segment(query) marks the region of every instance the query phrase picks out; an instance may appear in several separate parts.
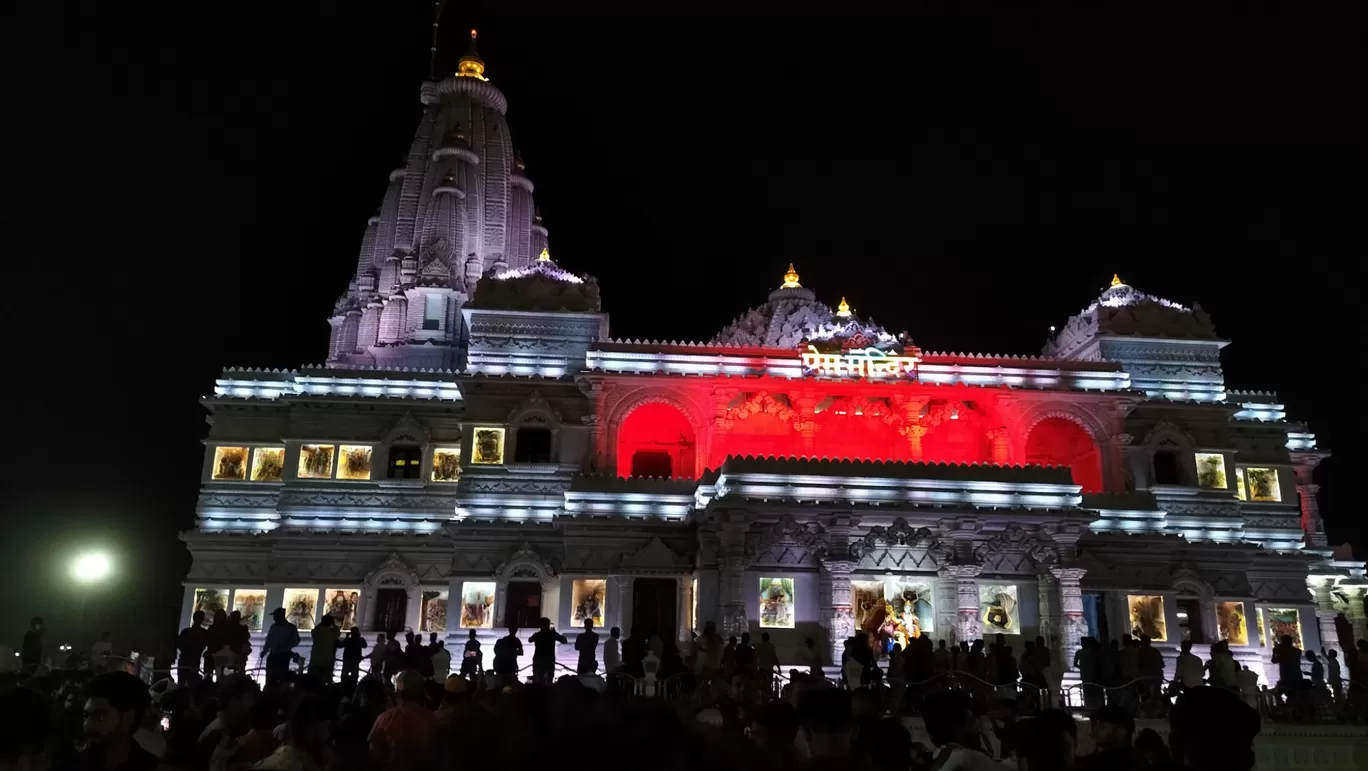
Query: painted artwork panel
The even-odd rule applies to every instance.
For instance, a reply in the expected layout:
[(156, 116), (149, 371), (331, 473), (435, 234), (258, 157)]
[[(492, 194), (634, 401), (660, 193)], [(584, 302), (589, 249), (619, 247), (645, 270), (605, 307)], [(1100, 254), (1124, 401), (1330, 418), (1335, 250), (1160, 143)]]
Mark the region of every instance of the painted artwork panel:
[(496, 586), (495, 582), (463, 582), (461, 592), (460, 627), (466, 629), (493, 629), (494, 605)]
[(296, 477), (306, 479), (328, 479), (332, 477), (333, 461), (336, 446), (307, 444), (301, 446)]
[(334, 618), (334, 622), (345, 632), (357, 625), (357, 613), (359, 602), (359, 588), (330, 588), (325, 590), (326, 612)]
[(1237, 481), (1236, 492), (1237, 500), (1244, 501), (1248, 500), (1247, 491), (1247, 482), (1244, 468), (1236, 468), (1236, 477)]
[(1251, 467), (1245, 469), (1245, 475), (1247, 486), (1248, 500), (1254, 502), (1281, 502), (1280, 488), (1277, 470), (1270, 468), (1255, 468)]
[(1150, 637), (1153, 642), (1163, 642), (1167, 640), (1166, 620), (1163, 597), (1159, 595), (1128, 595), (1129, 622), (1132, 635), (1137, 638), (1142, 635)]
[(366, 445), (341, 445), (336, 478), (346, 480), (369, 480), (371, 476), (373, 447)]
[(285, 447), (258, 447), (253, 449), (251, 475), (251, 481), (282, 481), (283, 477)]
[(1258, 628), (1257, 633), (1259, 645), (1262, 647), (1267, 647), (1266, 632), (1267, 627), (1264, 609), (1260, 607), (1256, 609), (1256, 619)]
[(266, 593), (264, 589), (237, 589), (233, 594), (233, 610), (240, 613), (243, 623), (250, 632), (263, 632), (265, 615)]
[(472, 464), (495, 465), (504, 463), (504, 445), (505, 431), (501, 428), (475, 428), (474, 433), (474, 446), (472, 450)]
[(422, 592), (422, 613), (420, 619), (420, 632), (445, 632), (448, 606), (448, 591), (426, 590)]
[(431, 474), (432, 482), (458, 482), (460, 475), (460, 447), (439, 447), (434, 449), (433, 462)]
[(793, 578), (769, 577), (761, 577), (759, 585), (759, 609), (760, 627), (765, 628), (793, 629), (796, 625), (794, 583)]
[(248, 455), (249, 451), (247, 447), (238, 447), (220, 446), (215, 448), (212, 476), (212, 480), (242, 481), (246, 479)]
[(586, 619), (592, 620), (595, 627), (603, 627), (606, 596), (606, 579), (577, 579), (572, 582), (572, 624), (576, 627), (581, 627)]
[(1196, 453), (1195, 457), (1198, 485), (1205, 488), (1220, 489), (1227, 489), (1227, 481), (1224, 455), (1217, 453)]
[(1291, 636), (1296, 647), (1304, 650), (1298, 609), (1281, 609), (1269, 608), (1267, 611), (1273, 645), (1281, 644), (1282, 636)]
[(1249, 641), (1245, 611), (1245, 606), (1243, 602), (1219, 602), (1216, 607), (1217, 611), (1218, 630), (1219, 638), (1226, 641), (1232, 645), (1248, 645)]
[(906, 639), (912, 639), (935, 631), (934, 601), (934, 587), (929, 581), (890, 581), (885, 584), (886, 596), (896, 632), (905, 638), (899, 642), (906, 648)]
[(1021, 634), (1018, 595), (1018, 586), (1010, 584), (980, 584), (979, 591), (982, 631), (984, 637), (993, 634)]
[(205, 612), (205, 625), (211, 625), (216, 612), (222, 610), (226, 613), (228, 609), (229, 589), (207, 588), (197, 588), (195, 591), (194, 610)]
[(284, 590), (283, 605), (287, 614), (287, 620), (295, 625), (302, 632), (314, 629), (318, 596), (318, 589), (288, 588)]
[(852, 608), (857, 629), (862, 630), (872, 635), (877, 632), (878, 626), (882, 624), (885, 604), (884, 585), (882, 581), (852, 581)]

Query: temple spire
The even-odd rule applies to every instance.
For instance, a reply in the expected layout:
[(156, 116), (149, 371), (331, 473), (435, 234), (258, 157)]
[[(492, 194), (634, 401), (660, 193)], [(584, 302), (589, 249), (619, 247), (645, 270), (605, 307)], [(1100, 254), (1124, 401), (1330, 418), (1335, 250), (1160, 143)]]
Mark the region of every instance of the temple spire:
[(845, 297), (842, 297), (835, 315), (841, 318), (849, 318), (852, 314), (851, 309)]
[(793, 263), (790, 263), (787, 271), (784, 275), (784, 280), (781, 287), (790, 289), (795, 288), (801, 288), (799, 281), (799, 276), (794, 267)]
[(478, 33), (476, 29), (470, 29), (470, 45), (465, 55), (459, 60), (457, 70), (456, 77), (472, 77), (481, 80), (488, 80), (484, 77), (485, 63), (480, 59), (476, 46), (476, 42)]
[(1115, 273), (1114, 274), (1110, 284), (1113, 287), (1117, 286), (1124, 285), (1124, 282), (1119, 278), (1119, 274)]
[(543, 247), (538, 257), (538, 261), (548, 262), (552, 261), (549, 251), (548, 247)]

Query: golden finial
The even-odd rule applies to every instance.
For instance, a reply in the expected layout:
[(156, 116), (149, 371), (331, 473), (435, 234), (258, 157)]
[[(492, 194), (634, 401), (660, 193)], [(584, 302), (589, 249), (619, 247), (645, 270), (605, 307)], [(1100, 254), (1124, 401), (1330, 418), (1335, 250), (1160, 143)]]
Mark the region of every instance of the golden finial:
[(784, 275), (784, 281), (781, 288), (801, 288), (799, 281), (799, 275), (795, 270), (794, 266), (791, 262), (787, 271)]
[(477, 29), (471, 29), (471, 42), (466, 54), (459, 60), (457, 70), (456, 77), (472, 77), (481, 80), (488, 80), (484, 76), (485, 64), (479, 57), (476, 48)]
[(1114, 273), (1113, 277), (1111, 281), (1111, 286), (1114, 287), (1119, 286), (1125, 283), (1119, 278), (1119, 274)]
[(549, 249), (544, 246), (539, 255), (537, 260), (547, 262), (551, 261), (551, 257), (549, 253)]
[(842, 318), (849, 318), (852, 314), (851, 308), (847, 302), (845, 297), (842, 297), (835, 315)]

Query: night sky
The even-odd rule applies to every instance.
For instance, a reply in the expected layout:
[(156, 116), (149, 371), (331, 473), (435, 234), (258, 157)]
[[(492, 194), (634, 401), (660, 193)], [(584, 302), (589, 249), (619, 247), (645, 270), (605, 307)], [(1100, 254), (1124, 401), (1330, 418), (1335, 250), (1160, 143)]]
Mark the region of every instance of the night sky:
[[(1360, 447), (1365, 154), (1352, 25), (1309, 18), (1050, 18), (1017, 13), (851, 20), (839, 18), (498, 18), (452, 3), (443, 22), (438, 73), (451, 73), (475, 25), (490, 79), (508, 96), (512, 138), (525, 157), (558, 263), (599, 277), (614, 336), (703, 341), (775, 287), (790, 260), (822, 301), (850, 304), (929, 350), (1038, 353), (1049, 328), (1088, 305), (1116, 272), (1139, 289), (1186, 304), (1199, 301), (1231, 343), (1224, 358), (1228, 388), (1278, 390), (1292, 417), (1306, 421), (1335, 456), (1318, 471), (1331, 541), (1361, 540), (1348, 477), (1366, 460)], [(364, 226), (413, 137), (428, 60), (431, 9), (420, 1), (310, 7), (177, 4), (174, 11), (93, 3), (39, 4), (45, 17), (17, 19), (28, 63), (13, 71), (9, 265), (10, 368), (2, 595), (8, 612), (0, 638), (15, 644), (29, 614), (46, 614), (56, 636), (73, 634), (82, 596), (65, 575), (65, 559), (88, 543), (108, 546), (117, 556), (118, 580), (89, 594), (88, 621), (148, 650), (170, 644), (189, 558), (175, 535), (191, 526), (206, 426), (199, 402), (223, 366), (292, 367), (324, 360), (331, 306), (350, 278)]]

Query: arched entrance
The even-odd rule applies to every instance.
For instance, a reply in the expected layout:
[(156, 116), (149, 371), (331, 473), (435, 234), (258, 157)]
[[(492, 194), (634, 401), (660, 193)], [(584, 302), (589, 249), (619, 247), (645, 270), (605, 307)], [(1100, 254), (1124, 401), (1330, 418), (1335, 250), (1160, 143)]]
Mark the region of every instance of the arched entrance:
[(1042, 420), (1032, 428), (1026, 440), (1025, 454), (1027, 464), (1068, 466), (1071, 470), (1073, 481), (1082, 486), (1084, 492), (1095, 493), (1103, 491), (1103, 482), (1100, 453), (1091, 436), (1078, 424), (1065, 418), (1053, 417)]
[(696, 473), (696, 435), (687, 417), (677, 408), (668, 404), (655, 402), (641, 405), (632, 410), (621, 423), (617, 435), (617, 472), (618, 476), (680, 477), (693, 478)]

